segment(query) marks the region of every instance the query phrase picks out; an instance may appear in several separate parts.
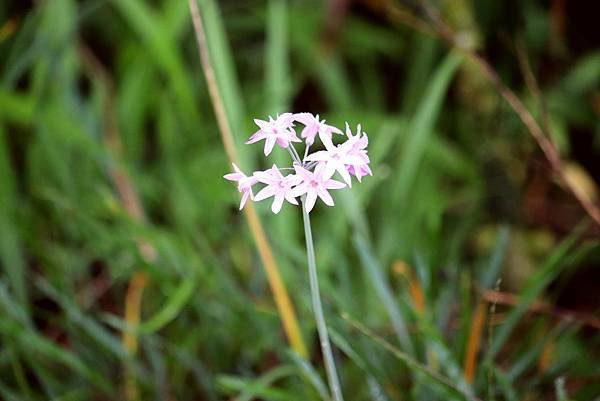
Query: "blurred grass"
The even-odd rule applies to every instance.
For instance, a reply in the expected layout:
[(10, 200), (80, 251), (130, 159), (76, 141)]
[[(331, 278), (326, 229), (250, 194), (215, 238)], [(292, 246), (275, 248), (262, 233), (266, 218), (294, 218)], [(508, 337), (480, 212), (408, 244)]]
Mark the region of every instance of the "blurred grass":
[[(294, 307), (291, 301), (285, 284), (282, 279), (281, 274), (270, 244), (253, 203), (249, 203), (243, 210), (262, 262), (273, 297), (286, 335), (293, 349), (301, 357), (307, 357), (307, 351), (302, 336)], [(216, 75), (204, 25), (203, 17), (195, 0), (190, 0), (188, 4), (193, 23), (200, 58), (208, 89), (224, 147), (232, 166), (239, 165), (233, 131), (228, 119), (228, 115), (231, 111), (225, 103), (222, 96), (222, 92)], [(229, 50), (225, 47), (215, 52), (219, 54), (226, 54)], [(208, 36), (220, 36), (219, 31), (211, 30)]]
[[(325, 398), (324, 376), (310, 305), (298, 210), (288, 205), (275, 217), (264, 204), (256, 205), (298, 315), (310, 357), (306, 359), (291, 352), (247, 225), (237, 210), (238, 192), (220, 177), (230, 170), (200, 65), (186, 1), (92, 1), (56, 0), (29, 5), (14, 1), (0, 6), (0, 398), (10, 400), (59, 400), (123, 399), (123, 375), (130, 375), (139, 392), (131, 398), (172, 400), (223, 399), (309, 400)], [(436, 40), (402, 24), (377, 2), (358, 2), (341, 9), (328, 2), (280, 0), (246, 2), (199, 0), (216, 78), (244, 170), (266, 167), (260, 147), (240, 146), (253, 131), (252, 119), (290, 110), (315, 112), (332, 124), (361, 124), (369, 134), (373, 176), (337, 195), (335, 209), (315, 208), (314, 231), (323, 295), (346, 399), (392, 400), (517, 399), (593, 399), (600, 396), (598, 331), (585, 322), (597, 319), (598, 301), (594, 295), (600, 251), (597, 231), (567, 192), (555, 184), (537, 148), (495, 92), (467, 63)], [(584, 17), (569, 8), (568, 28), (551, 40), (548, 35), (560, 15), (540, 2), (515, 5), (523, 19), (513, 21), (507, 5), (459, 1), (441, 8), (456, 29), (477, 38), (482, 53), (497, 67), (503, 80), (529, 105), (533, 104), (510, 45), (518, 36), (524, 40), (562, 156), (579, 166), (597, 189), (600, 135), (598, 108), (600, 60), (594, 46), (580, 39), (589, 27), (571, 20)], [(85, 50), (96, 58), (114, 85), (114, 120), (122, 141), (116, 150), (106, 139), (106, 81), (89, 67)], [(147, 275), (138, 328), (132, 328), (124, 318), (128, 284), (135, 274)], [(125, 206), (110, 174), (117, 169), (128, 175), (147, 218), (137, 220)], [(500, 290), (519, 296), (517, 306), (498, 304), (493, 315), (483, 294), (501, 278)], [(138, 353), (130, 353), (120, 341), (124, 333), (133, 333), (139, 341)], [(568, 315), (529, 312), (539, 300)], [(154, 249), (155, 257), (147, 258), (140, 242)], [(563, 42), (563, 53), (557, 51), (556, 40)], [(278, 161), (288, 156), (276, 148)]]

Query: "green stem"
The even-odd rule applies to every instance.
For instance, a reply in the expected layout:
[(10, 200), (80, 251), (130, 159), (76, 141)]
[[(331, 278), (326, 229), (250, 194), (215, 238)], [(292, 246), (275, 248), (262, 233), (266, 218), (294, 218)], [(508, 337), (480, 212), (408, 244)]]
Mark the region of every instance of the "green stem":
[(311, 293), (313, 310), (315, 316), (320, 342), (330, 389), (334, 401), (343, 401), (343, 397), (338, 377), (332, 352), (321, 302), (318, 281), (317, 273), (311, 227), (309, 214), (306, 209), (304, 196), (302, 200), (303, 218), (305, 234)]
[(291, 152), (295, 155), (295, 159), (298, 163), (298, 164), (302, 165), (303, 163), (303, 159), (301, 159), (294, 146), (293, 143), (290, 142), (288, 148), (291, 148)]
[(293, 163), (302, 164), (299, 158), (296, 156), (297, 154), (291, 145), (291, 143), (287, 148), (288, 152), (290, 155), (292, 159)]

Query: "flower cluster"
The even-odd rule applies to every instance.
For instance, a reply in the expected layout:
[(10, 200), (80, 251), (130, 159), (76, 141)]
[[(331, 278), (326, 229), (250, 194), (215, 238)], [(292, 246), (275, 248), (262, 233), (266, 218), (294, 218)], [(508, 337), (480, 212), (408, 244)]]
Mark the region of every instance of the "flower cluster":
[[(339, 189), (352, 186), (351, 175), (360, 182), (365, 175), (372, 175), (369, 165), (370, 161), (367, 152), (368, 138), (359, 125), (354, 135), (346, 122), (345, 142), (334, 145), (334, 134), (344, 137), (344, 133), (336, 127), (328, 125), (316, 115), (309, 113), (284, 113), (266, 121), (257, 119), (253, 120), (259, 128), (245, 144), (251, 144), (265, 139), (264, 154), (268, 157), (276, 144), (289, 151), (293, 161), (292, 167), (280, 168), (274, 164), (269, 170), (255, 172), (248, 177), (233, 163), (234, 173), (226, 174), (225, 179), (238, 182), (238, 190), (242, 195), (240, 210), (249, 198), (258, 201), (273, 197), (272, 211), (277, 214), (285, 201), (298, 206), (298, 197), (305, 197), (306, 210), (310, 213), (319, 197), (327, 206), (333, 206), (334, 202), (328, 190)], [(310, 153), (310, 147), (314, 145), (317, 135), (325, 149)], [(292, 143), (305, 142), (304, 156), (300, 157)], [(295, 127), (296, 122), (304, 126), (298, 137)], [(254, 196), (253, 185), (265, 184)], [(337, 173), (343, 182), (332, 178)], [(285, 171), (291, 172), (284, 176)]]

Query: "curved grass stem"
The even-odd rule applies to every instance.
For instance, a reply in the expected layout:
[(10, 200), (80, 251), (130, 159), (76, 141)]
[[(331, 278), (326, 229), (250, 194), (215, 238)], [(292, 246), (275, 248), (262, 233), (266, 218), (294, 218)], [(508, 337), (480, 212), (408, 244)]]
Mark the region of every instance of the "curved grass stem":
[(303, 218), (305, 234), (310, 284), (313, 311), (315, 315), (320, 343), (324, 361), (327, 377), (333, 401), (343, 401), (343, 398), (329, 339), (326, 323), (320, 297), (313, 241), (309, 214), (306, 209), (305, 199), (303, 196), (302, 201)]

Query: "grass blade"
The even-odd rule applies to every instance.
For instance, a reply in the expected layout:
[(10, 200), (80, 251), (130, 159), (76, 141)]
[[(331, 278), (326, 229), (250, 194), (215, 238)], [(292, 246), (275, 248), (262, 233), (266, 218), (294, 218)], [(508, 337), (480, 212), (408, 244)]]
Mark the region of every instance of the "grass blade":
[[(299, 326), (295, 311), (275, 260), (272, 250), (253, 204), (249, 202), (244, 209), (245, 214), (260, 255), (283, 325), (291, 345), (300, 356), (307, 357), (307, 350)], [(231, 162), (238, 162), (237, 152), (231, 123), (232, 113), (241, 108), (230, 103), (228, 108), (221, 94), (221, 87), (215, 76), (215, 69), (218, 65), (213, 66), (207, 43), (208, 38), (204, 30), (203, 20), (200, 14), (196, 0), (189, 0), (189, 4), (198, 44), (201, 61), (225, 150)], [(220, 19), (212, 1), (202, 0), (202, 4), (208, 9), (209, 13), (205, 18), (209, 21), (213, 19), (210, 23), (219, 24), (213, 20)], [(229, 54), (227, 48), (222, 40), (219, 29), (213, 28), (211, 37), (215, 36), (217, 41), (215, 47), (220, 44), (218, 55)], [(232, 87), (226, 86), (225, 92), (233, 92)], [(235, 116), (232, 121), (236, 122)], [(234, 130), (237, 125), (233, 125)]]
[(188, 302), (193, 294), (196, 287), (196, 279), (188, 277), (184, 279), (178, 287), (165, 303), (164, 307), (155, 314), (155, 315), (139, 325), (140, 332), (147, 334), (156, 332), (176, 318), (184, 307)]
[(173, 88), (190, 129), (200, 125), (197, 112), (195, 108), (195, 100), (186, 70), (179, 54), (175, 51), (178, 47), (172, 40), (171, 35), (164, 31), (163, 22), (152, 12), (147, 3), (136, 0), (117, 0), (112, 2), (142, 40), (152, 56), (168, 78)]
[(407, 325), (403, 316), (400, 310), (396, 304), (396, 300), (388, 283), (385, 279), (380, 265), (372, 254), (365, 241), (358, 233), (354, 237), (354, 245), (361, 259), (362, 264), (371, 280), (374, 287), (386, 310), (398, 339), (403, 348), (410, 354), (414, 353), (413, 345), (407, 329)]
[(302, 375), (313, 387), (317, 392), (322, 400), (329, 400), (329, 393), (326, 385), (321, 378), (319, 374), (310, 363), (296, 354), (290, 351), (289, 355), (293, 362), (299, 369)]
[[(288, 7), (287, 0), (270, 0), (267, 7), (266, 47), (265, 52), (265, 105), (266, 113), (273, 116), (287, 111), (289, 107), (291, 87), (288, 57), (289, 51), (287, 36), (288, 38)], [(297, 211), (289, 208), (284, 208), (280, 213), (277, 219), (273, 222), (279, 236), (290, 240), (295, 239), (299, 242), (298, 229), (298, 220), (294, 218)], [(274, 152), (273, 156), (277, 165), (285, 165), (289, 163), (289, 156), (287, 152)]]
[(437, 69), (431, 81), (424, 94), (416, 114), (411, 121), (408, 128), (409, 136), (405, 144), (398, 169), (398, 175), (394, 194), (396, 198), (404, 199), (409, 192), (416, 178), (419, 165), (430, 137), (446, 91), (453, 75), (463, 58), (457, 53), (451, 52)]
[(476, 397), (464, 392), (461, 388), (457, 387), (454, 382), (447, 378), (432, 370), (415, 360), (410, 356), (374, 333), (366, 327), (357, 321), (345, 314), (341, 317), (348, 322), (353, 327), (366, 336), (370, 338), (391, 353), (395, 357), (404, 363), (410, 368), (416, 371), (423, 373), (438, 383), (449, 389), (457, 395), (466, 400), (473, 401), (481, 401)]
[(486, 356), (487, 361), (493, 359), (507, 340), (518, 322), (526, 313), (529, 306), (541, 293), (547, 286), (561, 271), (567, 267), (563, 261), (573, 247), (582, 230), (581, 225), (577, 230), (564, 240), (547, 258), (540, 268), (528, 282), (522, 292), (519, 303), (510, 313), (498, 331)]
[(15, 211), (15, 208), (18, 203), (12, 169), (11, 169), (4, 128), (0, 120), (0, 203), (3, 207), (0, 207), (0, 259), (5, 270), (6, 275), (20, 305), (26, 308), (28, 304), (25, 277), (26, 268), (19, 242), (19, 237)]

